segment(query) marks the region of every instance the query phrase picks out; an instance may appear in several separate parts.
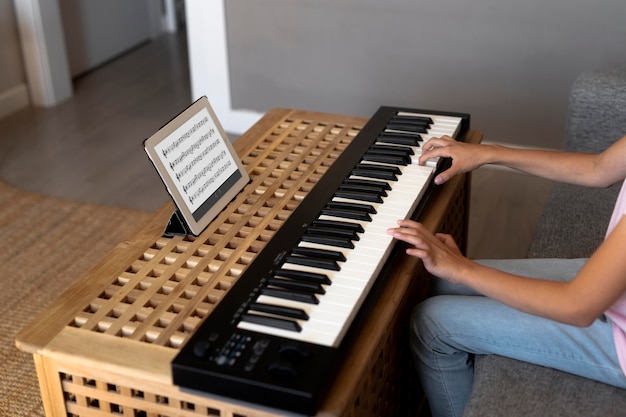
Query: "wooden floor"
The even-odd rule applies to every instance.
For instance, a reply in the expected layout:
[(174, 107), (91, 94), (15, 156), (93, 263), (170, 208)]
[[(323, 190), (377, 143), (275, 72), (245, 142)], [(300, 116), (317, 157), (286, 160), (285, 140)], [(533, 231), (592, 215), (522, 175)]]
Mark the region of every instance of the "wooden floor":
[[(73, 98), (53, 108), (29, 108), (0, 120), (0, 179), (23, 189), (82, 201), (150, 210), (156, 210), (169, 198), (142, 149), (142, 141), (189, 104), (191, 99), (185, 36), (181, 33), (164, 36), (145, 44), (75, 81)], [(471, 209), (469, 256), (477, 258), (503, 258), (524, 256), (550, 186), (547, 182), (505, 170), (482, 167), (474, 173)], [(493, 142), (497, 138), (485, 138)]]
[(545, 202), (553, 184), (548, 181), (515, 172), (511, 170), (491, 167), (483, 167), (473, 172), (470, 211), (468, 256), (475, 259), (497, 258), (501, 259), (524, 258), (528, 248)]
[(28, 190), (92, 202), (155, 210), (168, 198), (142, 147), (141, 142), (188, 105), (191, 99), (185, 39), (183, 35), (166, 35), (146, 44), (76, 80), (74, 84), (74, 97), (53, 108), (29, 108), (0, 120), (0, 179)]

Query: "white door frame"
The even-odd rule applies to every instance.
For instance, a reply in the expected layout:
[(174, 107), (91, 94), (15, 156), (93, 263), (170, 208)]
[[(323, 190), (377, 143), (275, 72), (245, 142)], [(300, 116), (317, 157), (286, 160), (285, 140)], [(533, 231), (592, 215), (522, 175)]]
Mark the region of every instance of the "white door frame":
[(195, 100), (204, 95), (208, 98), (218, 118), (226, 131), (231, 133), (242, 134), (262, 117), (263, 113), (250, 110), (233, 108), (231, 98), (225, 8), (225, 0), (185, 0), (185, 4), (192, 100)]
[(72, 96), (73, 92), (68, 66), (61, 18), (58, 0), (14, 0), (14, 2), (27, 81), (30, 93), (30, 97), (32, 105), (50, 107)]

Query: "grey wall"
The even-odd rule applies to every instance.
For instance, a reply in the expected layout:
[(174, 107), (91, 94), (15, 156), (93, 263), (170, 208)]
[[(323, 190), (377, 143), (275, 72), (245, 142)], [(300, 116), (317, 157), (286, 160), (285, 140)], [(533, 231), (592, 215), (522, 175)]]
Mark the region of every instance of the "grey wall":
[(468, 112), (472, 114), (472, 125), (485, 133), (488, 141), (554, 148), (562, 147), (568, 91), (575, 77), (583, 71), (611, 66), (626, 67), (626, 0), (406, 0), (228, 0), (226, 4), (232, 107), (265, 111), (273, 107), (289, 107), (369, 117), (382, 104)]

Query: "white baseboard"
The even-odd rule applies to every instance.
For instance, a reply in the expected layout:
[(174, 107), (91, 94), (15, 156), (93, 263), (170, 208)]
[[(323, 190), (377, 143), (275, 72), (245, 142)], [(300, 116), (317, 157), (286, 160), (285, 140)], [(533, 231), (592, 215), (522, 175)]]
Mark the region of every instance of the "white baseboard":
[(26, 84), (21, 84), (7, 91), (0, 93), (0, 119), (28, 106), (30, 102), (28, 91)]

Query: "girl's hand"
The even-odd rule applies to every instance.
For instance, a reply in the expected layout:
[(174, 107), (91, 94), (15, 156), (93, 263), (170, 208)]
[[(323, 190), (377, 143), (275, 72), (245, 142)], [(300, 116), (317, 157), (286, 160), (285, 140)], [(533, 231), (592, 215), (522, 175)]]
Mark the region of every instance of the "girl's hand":
[(464, 269), (470, 265), (471, 261), (464, 257), (451, 235), (439, 233), (434, 235), (429, 231), (420, 223), (410, 220), (400, 220), (397, 222), (399, 227), (388, 229), (388, 233), (395, 238), (413, 245), (405, 251), (408, 255), (420, 258), (423, 262), (425, 267), (431, 274), (454, 283), (458, 283)]
[(463, 142), (459, 142), (448, 136), (444, 136), (440, 138), (433, 138), (424, 143), (423, 148), (423, 152), (419, 159), (419, 164), (424, 165), (426, 161), (432, 158), (442, 157), (451, 158), (452, 162), (451, 167), (436, 176), (434, 180), (436, 184), (443, 184), (455, 175), (471, 171), (483, 165), (481, 149), (482, 151), (485, 146), (476, 144), (468, 144)]

